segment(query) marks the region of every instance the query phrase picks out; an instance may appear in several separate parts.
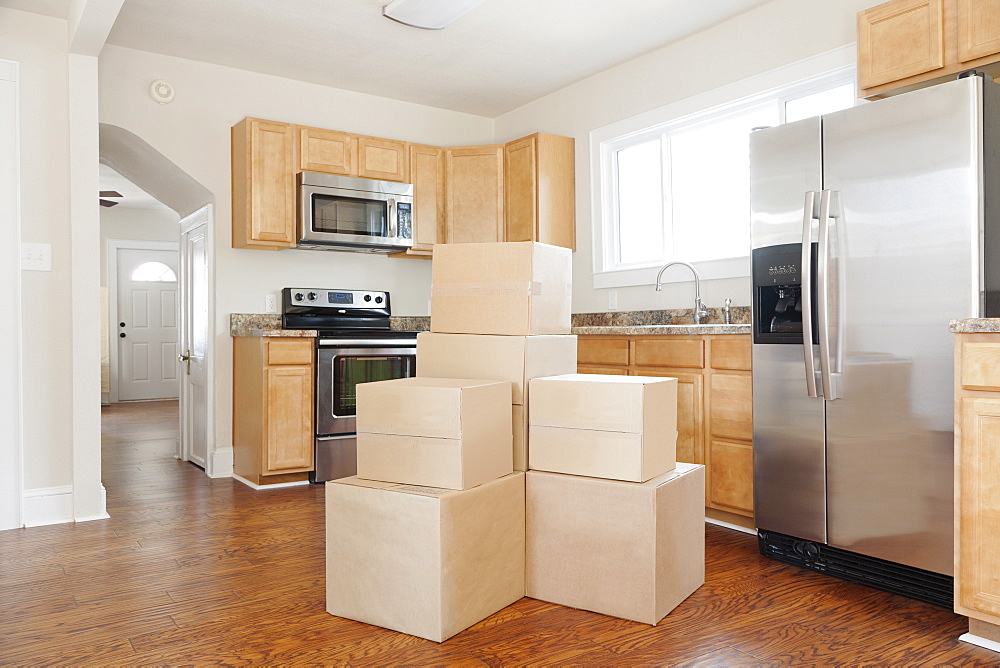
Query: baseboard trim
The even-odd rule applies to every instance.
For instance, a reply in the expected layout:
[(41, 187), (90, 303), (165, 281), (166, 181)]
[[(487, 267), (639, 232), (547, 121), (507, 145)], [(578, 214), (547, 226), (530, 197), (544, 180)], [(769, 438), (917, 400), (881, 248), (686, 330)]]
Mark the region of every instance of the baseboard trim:
[(233, 464), (234, 456), (232, 447), (216, 448), (209, 456), (209, 465), (207, 473), (210, 478), (221, 478), (234, 477), (233, 470)]
[(22, 523), (23, 527), (33, 527), (74, 522), (73, 509), (73, 488), (71, 484), (63, 486), (31, 489), (23, 491)]
[(263, 485), (258, 485), (234, 473), (230, 477), (256, 490), (265, 490), (308, 485), (311, 483), (307, 480)]
[(100, 490), (100, 502), (101, 512), (95, 515), (83, 517), (77, 517), (74, 521), (78, 523), (106, 519), (110, 519), (110, 516), (107, 512), (107, 505), (106, 501), (107, 493), (106, 489), (102, 483)]
[(971, 633), (966, 633), (959, 636), (958, 640), (965, 642), (996, 652), (1000, 652), (1000, 642), (998, 642), (974, 635)]
[(706, 523), (715, 525), (752, 535), (757, 535), (756, 531), (752, 529), (717, 519), (706, 517), (705, 520)]

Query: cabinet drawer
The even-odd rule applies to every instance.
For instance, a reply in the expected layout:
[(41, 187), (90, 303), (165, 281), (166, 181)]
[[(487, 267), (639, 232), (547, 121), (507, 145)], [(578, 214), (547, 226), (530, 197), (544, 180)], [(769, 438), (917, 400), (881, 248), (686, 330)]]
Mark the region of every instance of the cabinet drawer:
[(973, 390), (1000, 390), (1000, 342), (964, 342), (962, 346), (961, 381), (964, 389)]
[(710, 433), (714, 436), (751, 441), (753, 436), (752, 417), (752, 379), (751, 375), (717, 373), (711, 375), (709, 380), (710, 414)]
[(616, 367), (606, 367), (582, 365), (578, 365), (577, 369), (577, 373), (586, 374), (615, 375), (628, 375), (628, 371), (626, 368)]
[(267, 344), (267, 351), (266, 364), (271, 365), (311, 365), (313, 357), (313, 340), (308, 338), (300, 339), (268, 339)]
[(580, 337), (578, 341), (578, 363), (583, 364), (618, 365), (627, 366), (629, 362), (629, 339), (611, 339)]
[(661, 366), (691, 368), (703, 368), (705, 364), (704, 339), (684, 339), (671, 337), (660, 339), (639, 339), (635, 341), (635, 364), (646, 366)]
[(711, 367), (715, 369), (751, 370), (751, 340), (749, 336), (736, 338), (716, 339), (710, 340), (710, 353)]

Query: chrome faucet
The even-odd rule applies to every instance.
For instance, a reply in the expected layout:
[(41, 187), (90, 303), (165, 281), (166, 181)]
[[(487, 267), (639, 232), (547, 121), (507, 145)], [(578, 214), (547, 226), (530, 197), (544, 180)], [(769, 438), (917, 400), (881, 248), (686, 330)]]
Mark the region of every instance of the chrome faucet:
[(727, 298), (724, 305), (723, 309), (723, 313), (724, 319), (725, 324), (731, 324), (731, 308), (732, 302), (731, 298)]
[(668, 262), (657, 273), (655, 291), (662, 291), (662, 286), (661, 277), (665, 270), (674, 265), (683, 265), (690, 269), (694, 277), (695, 293), (694, 324), (701, 324), (703, 318), (709, 316), (709, 312), (703, 303), (700, 297), (700, 287), (699, 276), (694, 266), (688, 263), (679, 261)]

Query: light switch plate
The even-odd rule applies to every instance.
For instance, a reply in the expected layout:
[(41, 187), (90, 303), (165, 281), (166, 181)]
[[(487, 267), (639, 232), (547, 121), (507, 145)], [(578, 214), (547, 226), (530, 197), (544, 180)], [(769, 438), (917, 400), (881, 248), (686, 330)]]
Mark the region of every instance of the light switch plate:
[(273, 293), (269, 293), (265, 295), (265, 313), (273, 314), (278, 312), (277, 301), (277, 295)]
[(51, 244), (35, 243), (21, 243), (21, 257), (20, 266), (21, 270), (46, 271), (51, 271)]
[(617, 290), (611, 288), (608, 292), (608, 307), (609, 311), (616, 311), (618, 308), (618, 299)]

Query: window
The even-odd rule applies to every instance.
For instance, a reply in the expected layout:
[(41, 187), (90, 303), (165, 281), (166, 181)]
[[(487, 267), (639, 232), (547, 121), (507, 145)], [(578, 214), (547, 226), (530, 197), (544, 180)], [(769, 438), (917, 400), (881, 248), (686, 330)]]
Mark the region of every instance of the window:
[(156, 282), (176, 282), (177, 280), (175, 273), (170, 267), (162, 263), (154, 261), (150, 261), (139, 265), (133, 272), (131, 276), (131, 281)]
[(756, 128), (773, 126), (843, 109), (855, 105), (853, 67), (719, 105), (600, 141), (601, 247), (595, 258), (595, 287), (649, 284), (648, 269), (675, 260), (699, 263), (699, 269), (710, 268), (705, 277), (747, 276), (749, 268), (749, 134)]

